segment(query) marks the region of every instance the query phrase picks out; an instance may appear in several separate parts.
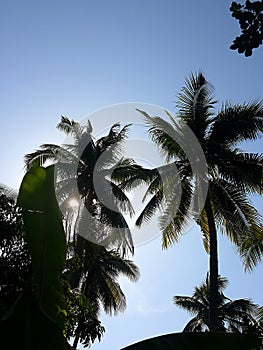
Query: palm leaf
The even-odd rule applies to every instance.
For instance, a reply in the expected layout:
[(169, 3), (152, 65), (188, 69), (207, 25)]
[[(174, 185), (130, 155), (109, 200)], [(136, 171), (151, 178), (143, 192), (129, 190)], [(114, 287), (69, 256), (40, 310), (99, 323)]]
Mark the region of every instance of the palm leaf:
[(162, 235), (162, 247), (166, 249), (173, 244), (178, 242), (180, 236), (183, 232), (183, 230), (186, 226), (191, 215), (191, 210), (192, 188), (191, 183), (187, 179), (183, 179), (181, 183), (181, 192), (179, 198), (176, 189), (172, 190), (171, 194), (169, 199), (165, 201), (165, 209), (163, 213), (159, 218), (159, 224), (161, 229)]
[(226, 148), (222, 148), (222, 153), (217, 156), (215, 160), (221, 175), (225, 179), (233, 183), (239, 188), (243, 190), (248, 193), (251, 193), (255, 192), (261, 194), (263, 190), (262, 178), (263, 176), (263, 154), (247, 153), (236, 149), (230, 150)]
[(218, 222), (222, 224), (221, 228), (228, 236), (234, 243), (238, 244), (240, 235), (248, 230), (251, 225), (260, 220), (260, 216), (254, 207), (250, 205), (246, 196), (243, 191), (238, 188), (230, 183), (222, 179), (218, 179), (210, 182), (210, 188), (211, 198), (214, 208), (216, 208), (216, 212), (215, 216)]
[(243, 261), (244, 269), (250, 271), (262, 260), (263, 250), (263, 224), (256, 225), (258, 224), (253, 224), (240, 238), (237, 247), (239, 253)]
[[(162, 154), (166, 159), (168, 161), (173, 158), (179, 155), (185, 159), (185, 157), (182, 146), (184, 137), (181, 128), (177, 125), (172, 126), (170, 123), (159, 117), (152, 117), (145, 112), (137, 109), (144, 117), (144, 119), (149, 128), (148, 132), (152, 140), (158, 147)], [(178, 140), (178, 142), (175, 141)]]
[(196, 299), (192, 297), (182, 296), (174, 296), (173, 299), (174, 304), (178, 306), (183, 309), (187, 310), (190, 313), (194, 315), (202, 311), (204, 307), (204, 305)]
[(140, 214), (136, 221), (136, 226), (141, 227), (141, 225), (145, 222), (149, 221), (154, 215), (156, 212), (161, 206), (162, 201), (163, 197), (163, 193), (162, 189), (161, 189), (157, 191), (148, 202), (143, 210)]
[(236, 105), (233, 105), (229, 103), (225, 104), (214, 122), (211, 130), (210, 139), (219, 144), (226, 145), (233, 145), (239, 142), (249, 140), (254, 140), (259, 137), (263, 130), (263, 101), (251, 101), (253, 102)]
[(178, 109), (178, 117), (185, 122), (192, 130), (197, 138), (202, 141), (206, 135), (207, 126), (209, 125), (209, 119), (213, 112), (214, 105), (216, 102), (213, 95), (214, 88), (205, 78), (203, 74), (200, 72), (196, 74), (191, 74), (189, 78), (185, 80), (185, 85), (178, 96), (178, 101), (176, 105)]

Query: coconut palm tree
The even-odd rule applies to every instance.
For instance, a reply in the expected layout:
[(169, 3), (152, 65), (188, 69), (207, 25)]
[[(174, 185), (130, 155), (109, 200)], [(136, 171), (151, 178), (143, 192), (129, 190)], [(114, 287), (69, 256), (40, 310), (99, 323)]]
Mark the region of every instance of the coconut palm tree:
[(86, 231), (82, 233), (91, 240), (106, 246), (110, 244), (114, 247), (122, 250), (124, 255), (128, 251), (133, 252), (133, 244), (131, 234), (123, 213), (125, 211), (132, 215), (133, 211), (132, 207), (127, 197), (111, 176), (113, 171), (124, 174), (138, 168), (131, 159), (122, 159), (122, 143), (126, 139), (129, 125), (125, 125), (122, 129), (118, 123), (113, 125), (107, 135), (96, 140), (92, 136), (92, 127), (89, 120), (86, 126), (62, 116), (57, 128), (62, 131), (69, 137), (73, 137), (73, 144), (64, 144), (61, 146), (53, 144), (42, 144), (39, 149), (25, 156), (25, 161), (27, 168), (36, 165), (43, 165), (47, 162), (55, 163), (58, 171), (57, 194), (64, 215), (68, 217), (72, 211), (70, 204), (71, 199), (77, 199), (79, 203), (79, 211), (78, 219), (85, 221), (85, 225), (80, 225), (79, 228), (84, 226)]
[[(123, 257), (128, 251), (133, 253), (133, 244), (131, 234), (123, 214), (123, 210), (133, 215), (133, 209), (128, 199), (117, 183), (123, 176), (127, 177), (139, 168), (132, 160), (121, 158), (122, 143), (127, 136), (128, 124), (121, 129), (119, 124), (113, 125), (107, 135), (95, 141), (92, 135), (92, 127), (90, 121), (84, 126), (63, 116), (57, 127), (68, 135), (73, 137), (73, 144), (65, 144), (61, 146), (52, 144), (41, 145), (39, 149), (25, 156), (26, 166), (43, 165), (47, 162), (55, 163), (57, 168), (57, 195), (64, 218), (65, 229), (68, 245), (68, 251), (67, 264), (63, 276), (68, 305), (68, 313), (70, 317), (67, 328), (68, 337), (74, 337), (73, 347), (76, 348), (80, 340), (86, 346), (103, 335), (104, 329), (98, 320), (101, 305), (107, 313), (116, 313), (124, 311), (126, 304), (125, 296), (118, 282), (118, 276), (123, 275), (135, 282), (139, 276), (139, 271), (135, 264)], [(114, 179), (112, 175), (113, 172), (117, 174)], [(69, 203), (74, 200), (73, 206)], [(98, 194), (99, 189), (102, 197)]]
[[(256, 313), (259, 307), (248, 299), (242, 299), (232, 300), (225, 296), (223, 292), (228, 283), (226, 278), (218, 276), (218, 306), (219, 330), (225, 332), (258, 333), (259, 329), (259, 325), (255, 317)], [(206, 280), (198, 287), (195, 287), (192, 296), (174, 296), (173, 299), (174, 304), (187, 311), (194, 316), (187, 324), (184, 328), (183, 332), (194, 332), (211, 331), (211, 327), (209, 315), (209, 279), (207, 274)]]
[[(139, 227), (154, 215), (158, 209), (162, 209), (162, 214), (159, 218), (162, 237), (162, 246), (166, 248), (177, 242), (190, 218), (194, 219), (200, 227), (206, 251), (209, 252), (210, 286), (209, 291), (210, 295), (209, 312), (211, 330), (215, 331), (220, 328), (218, 313), (218, 258), (217, 235), (218, 230), (225, 234), (238, 246), (247, 237), (257, 237), (262, 240), (263, 234), (262, 218), (249, 201), (248, 194), (263, 192), (262, 176), (263, 172), (263, 155), (254, 153), (248, 153), (240, 149), (240, 142), (257, 139), (263, 132), (263, 101), (255, 101), (236, 105), (226, 102), (219, 111), (215, 112), (214, 90), (212, 85), (207, 81), (202, 73), (190, 74), (178, 98), (176, 119), (168, 113), (169, 121), (159, 117), (153, 117), (144, 111), (139, 111), (143, 114), (151, 138), (166, 158), (166, 165), (152, 170), (147, 169), (144, 174), (141, 173), (122, 183), (123, 188), (132, 188), (132, 180), (146, 181), (148, 188), (144, 198), (151, 197), (136, 221)], [(202, 164), (201, 168), (193, 169), (193, 164)], [(202, 151), (207, 161), (202, 163)], [(244, 259), (249, 257), (248, 251)]]
[[(83, 256), (78, 256), (82, 272), (79, 285), (75, 288), (74, 292), (84, 297), (89, 308), (93, 311), (87, 314), (83, 309), (77, 321), (77, 325), (73, 333), (75, 338), (73, 346), (75, 349), (80, 339), (85, 345), (89, 345), (90, 337), (90, 332), (86, 332), (89, 329), (91, 320), (98, 319), (101, 306), (107, 314), (116, 314), (125, 310), (126, 306), (126, 298), (118, 282), (118, 277), (123, 276), (127, 277), (134, 282), (138, 280), (139, 276), (139, 270), (133, 262), (124, 258), (115, 250), (108, 250), (103, 246), (84, 240), (85, 249), (81, 252)], [(77, 265), (77, 269), (70, 269), (68, 279), (73, 276), (73, 281), (80, 269)], [(71, 260), (76, 261), (76, 256)]]

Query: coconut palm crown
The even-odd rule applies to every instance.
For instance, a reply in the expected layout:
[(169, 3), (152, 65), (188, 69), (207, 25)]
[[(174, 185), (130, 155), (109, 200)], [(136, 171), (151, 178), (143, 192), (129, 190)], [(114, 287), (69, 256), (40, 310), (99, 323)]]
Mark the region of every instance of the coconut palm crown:
[[(228, 283), (226, 278), (218, 276), (218, 286), (219, 298), (218, 307), (218, 314), (220, 325), (220, 331), (227, 332), (256, 333), (256, 334), (260, 333), (260, 325), (256, 318), (256, 315), (259, 309), (258, 306), (248, 299), (240, 299), (232, 300), (225, 296), (223, 292)], [(198, 287), (195, 287), (192, 296), (174, 296), (173, 299), (174, 304), (187, 311), (194, 316), (186, 325), (183, 331), (186, 332), (198, 332), (211, 330), (211, 327), (209, 317), (209, 279), (207, 274), (206, 280)]]
[[(134, 251), (131, 233), (123, 213), (133, 214), (133, 209), (128, 199), (111, 175), (113, 171), (118, 173), (118, 182), (126, 174), (140, 168), (130, 159), (122, 159), (122, 143), (127, 138), (129, 124), (121, 128), (119, 123), (114, 124), (110, 129), (107, 135), (95, 140), (92, 135), (92, 126), (89, 120), (85, 126), (63, 116), (57, 128), (73, 139), (72, 144), (65, 144), (61, 146), (53, 144), (43, 144), (35, 151), (25, 156), (25, 161), (27, 168), (36, 165), (43, 165), (47, 162), (56, 164), (58, 177), (56, 193), (64, 216), (68, 218), (74, 214), (69, 202), (73, 197), (79, 201), (78, 216), (78, 235), (82, 229), (82, 235), (94, 242), (106, 246), (121, 249), (123, 254)], [(98, 188), (102, 194), (103, 198), (98, 195)]]

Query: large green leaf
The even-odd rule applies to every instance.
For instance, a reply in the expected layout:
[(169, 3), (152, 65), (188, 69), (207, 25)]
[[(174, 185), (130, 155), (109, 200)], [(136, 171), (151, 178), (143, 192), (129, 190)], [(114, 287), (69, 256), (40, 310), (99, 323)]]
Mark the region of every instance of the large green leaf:
[(65, 263), (66, 245), (61, 213), (56, 198), (54, 187), (54, 165), (46, 168), (38, 167), (31, 168), (25, 176), (20, 187), (18, 198), (18, 205), (23, 208), (23, 217), (25, 225), (26, 237), (32, 258), (32, 278), (33, 288), (39, 304), (42, 309), (63, 329), (64, 315), (64, 305), (63, 294), (59, 279)]

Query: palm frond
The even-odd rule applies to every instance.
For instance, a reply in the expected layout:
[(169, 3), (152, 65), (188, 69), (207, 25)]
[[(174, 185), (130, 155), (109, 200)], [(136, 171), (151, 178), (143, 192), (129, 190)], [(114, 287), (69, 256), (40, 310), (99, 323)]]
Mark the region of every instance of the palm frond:
[(0, 183), (0, 195), (3, 195), (13, 200), (14, 201), (16, 201), (18, 194), (16, 190), (10, 187)]
[(247, 193), (257, 193), (261, 194), (263, 191), (263, 185), (262, 181), (263, 175), (263, 155), (254, 153), (247, 153), (236, 149), (232, 150), (225, 148), (223, 148), (221, 155), (219, 151), (216, 157), (215, 162), (221, 175), (221, 177), (230, 182)]
[(263, 224), (262, 223), (256, 224), (251, 225), (249, 229), (241, 236), (237, 245), (237, 249), (240, 255), (244, 265), (244, 269), (250, 271), (262, 260), (263, 252)]
[(236, 318), (239, 312), (241, 317), (245, 314), (251, 315), (251, 316), (255, 314), (256, 310), (258, 309), (258, 305), (254, 304), (250, 299), (235, 299), (237, 300), (230, 301), (224, 304), (222, 308), (225, 315), (236, 315)]
[[(138, 187), (138, 186), (146, 184), (151, 184), (158, 175), (158, 170), (156, 169), (147, 169), (140, 166), (136, 166), (129, 169), (128, 168), (127, 177), (122, 181), (121, 181), (119, 185), (121, 189), (128, 190), (128, 191)], [(118, 174), (118, 170), (117, 172), (117, 176), (122, 176), (122, 173)], [(115, 178), (114, 169), (113, 171), (113, 178)]]
[(178, 242), (179, 238), (183, 233), (183, 230), (186, 226), (191, 215), (191, 208), (192, 190), (191, 183), (184, 179), (181, 183), (180, 197), (179, 198), (175, 187), (172, 191), (169, 199), (165, 201), (165, 208), (163, 214), (159, 218), (159, 224), (161, 229), (162, 235), (162, 248), (166, 249), (173, 244)]
[(173, 299), (173, 303), (181, 308), (185, 310), (191, 314), (194, 315), (200, 312), (204, 309), (204, 305), (196, 299), (192, 297), (182, 296), (174, 296)]
[(263, 130), (263, 101), (252, 101), (252, 102), (236, 105), (230, 103), (226, 103), (218, 114), (218, 115), (213, 124), (209, 138), (215, 142), (219, 144), (227, 145), (234, 145), (238, 142), (257, 139), (261, 134)]
[(140, 274), (139, 269), (131, 260), (121, 257), (119, 253), (115, 250), (109, 250), (108, 252), (107, 263), (106, 261), (107, 266), (111, 266), (114, 271), (113, 277), (117, 277), (120, 273), (121, 274), (126, 277), (129, 278), (130, 281), (135, 282), (139, 280)]
[(185, 85), (182, 89), (178, 96), (177, 103), (176, 105), (178, 109), (178, 117), (185, 122), (192, 130), (197, 138), (200, 140), (204, 139), (206, 135), (207, 128), (209, 124), (209, 119), (213, 113), (214, 105), (216, 102), (213, 95), (214, 89), (212, 85), (206, 80), (203, 74), (200, 72), (196, 74), (190, 74), (189, 78), (185, 80)]
[(126, 125), (122, 128), (120, 127), (120, 123), (115, 123), (111, 128), (107, 136), (102, 137), (98, 140), (96, 142), (96, 148), (98, 153), (98, 157), (102, 154), (106, 152), (109, 148), (113, 151), (111, 152), (115, 152), (119, 155), (123, 154), (122, 142), (127, 138), (128, 134), (128, 130), (131, 124)]
[(204, 324), (202, 319), (200, 317), (196, 316), (197, 317), (192, 318), (186, 325), (183, 330), (183, 332), (201, 332), (208, 331), (208, 327)]
[(208, 221), (205, 210), (202, 210), (199, 217), (197, 218), (196, 219), (196, 223), (200, 226), (202, 237), (203, 245), (205, 250), (208, 255), (210, 250), (209, 241), (210, 234), (209, 230)]
[(61, 116), (61, 121), (58, 123), (57, 128), (58, 130), (62, 131), (68, 135), (72, 135), (73, 136), (75, 141), (79, 140), (84, 130), (84, 127), (79, 123), (64, 116)]
[(31, 153), (25, 155), (24, 159), (25, 161), (26, 167), (29, 168), (35, 165), (44, 166), (47, 161), (49, 162), (56, 163), (60, 161), (63, 161), (72, 162), (76, 160), (76, 158), (72, 152), (68, 151), (65, 147), (53, 144), (42, 144), (39, 149)]
[(116, 199), (116, 203), (119, 210), (123, 212), (128, 211), (131, 217), (132, 216), (134, 215), (134, 210), (131, 203), (129, 199), (119, 186), (108, 180), (106, 180), (106, 181), (112, 189), (112, 192)]
[(163, 197), (163, 193), (162, 189), (161, 189), (157, 191), (148, 202), (143, 210), (140, 214), (136, 221), (136, 226), (141, 227), (141, 225), (145, 222), (149, 221), (154, 215), (158, 209), (160, 209), (162, 202)]
[[(183, 151), (182, 142), (183, 138), (182, 131), (179, 125), (173, 126), (170, 123), (159, 117), (151, 117), (147, 112), (137, 109), (144, 117), (144, 119), (149, 128), (148, 127), (148, 132), (152, 140), (158, 147), (161, 153), (166, 159), (166, 161), (170, 161), (173, 157), (180, 156), (186, 158)], [(178, 142), (175, 141), (178, 140)]]
[(235, 186), (228, 182), (222, 179), (218, 179), (210, 182), (210, 190), (212, 203), (214, 208), (216, 208), (215, 218), (221, 226), (222, 232), (225, 232), (227, 235), (234, 243), (238, 244), (240, 235), (248, 230), (250, 226), (259, 220), (260, 216), (254, 207), (250, 205), (246, 196), (244, 192)]

